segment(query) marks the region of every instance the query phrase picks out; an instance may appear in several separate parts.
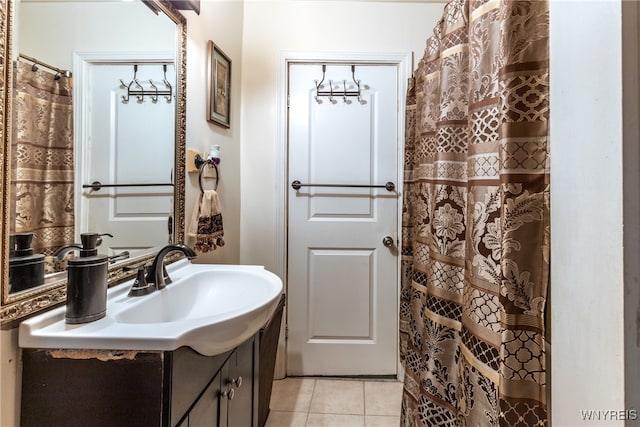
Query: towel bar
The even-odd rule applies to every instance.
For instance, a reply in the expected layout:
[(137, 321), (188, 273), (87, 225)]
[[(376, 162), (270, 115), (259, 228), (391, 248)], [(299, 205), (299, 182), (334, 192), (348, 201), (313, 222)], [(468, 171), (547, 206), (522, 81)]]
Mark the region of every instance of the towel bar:
[(174, 186), (174, 183), (144, 183), (122, 184), (103, 184), (99, 181), (95, 181), (90, 184), (83, 184), (81, 188), (86, 189), (88, 188), (92, 190), (89, 191), (98, 191), (103, 188), (112, 187), (141, 187), (164, 186)]
[(300, 181), (296, 180), (291, 183), (292, 189), (298, 190), (302, 187), (324, 187), (347, 188), (385, 188), (386, 190), (391, 192), (395, 190), (395, 184), (392, 182), (388, 182), (383, 185), (371, 185), (349, 184), (302, 184)]
[(212, 159), (203, 159), (200, 155), (196, 155), (194, 159), (194, 163), (199, 170), (199, 186), (201, 193), (204, 193), (203, 182), (203, 173), (206, 166), (208, 165), (213, 167), (216, 173), (215, 178), (215, 185), (214, 190), (217, 190), (218, 186), (219, 176), (219, 171), (216, 162)]

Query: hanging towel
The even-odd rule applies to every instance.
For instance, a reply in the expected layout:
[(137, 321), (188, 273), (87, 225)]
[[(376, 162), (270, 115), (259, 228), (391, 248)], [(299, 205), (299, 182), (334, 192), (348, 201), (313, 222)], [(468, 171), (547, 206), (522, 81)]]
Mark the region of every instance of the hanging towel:
[(218, 247), (224, 246), (222, 215), (218, 195), (216, 191), (212, 190), (207, 190), (201, 193), (196, 207), (194, 211), (190, 225), (189, 235), (195, 237), (196, 241), (194, 247), (194, 251), (205, 253), (214, 250)]

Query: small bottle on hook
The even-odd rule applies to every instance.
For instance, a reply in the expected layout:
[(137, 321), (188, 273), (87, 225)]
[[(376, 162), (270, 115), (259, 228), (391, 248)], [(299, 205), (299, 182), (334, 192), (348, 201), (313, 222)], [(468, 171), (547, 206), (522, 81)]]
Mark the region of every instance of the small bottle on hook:
[(208, 159), (210, 161), (216, 165), (220, 165), (220, 145), (210, 145), (210, 149)]

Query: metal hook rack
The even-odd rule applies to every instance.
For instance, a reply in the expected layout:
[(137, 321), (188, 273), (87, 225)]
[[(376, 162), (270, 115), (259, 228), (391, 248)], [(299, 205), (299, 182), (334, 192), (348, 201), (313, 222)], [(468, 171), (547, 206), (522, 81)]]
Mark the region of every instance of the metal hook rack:
[(172, 90), (173, 90), (172, 86), (166, 77), (167, 69), (167, 64), (163, 64), (163, 78), (162, 83), (168, 89), (159, 90), (157, 85), (150, 78), (148, 82), (152, 90), (145, 89), (141, 82), (137, 79), (138, 64), (133, 65), (134, 72), (133, 79), (127, 84), (120, 78), (121, 88), (126, 89), (127, 93), (121, 97), (123, 103), (128, 103), (131, 96), (135, 96), (138, 103), (144, 102), (144, 97), (148, 95), (153, 103), (157, 103), (160, 95), (165, 97), (167, 103), (171, 103), (173, 94)]
[(355, 84), (355, 90), (347, 90), (347, 79), (342, 79), (342, 90), (340, 90), (339, 82), (334, 88), (334, 82), (331, 80), (328, 81), (328, 90), (326, 90), (324, 82), (326, 77), (326, 70), (327, 64), (322, 64), (322, 78), (319, 82), (315, 79), (316, 93), (314, 98), (318, 104), (323, 102), (321, 98), (323, 96), (327, 96), (330, 102), (333, 104), (337, 103), (336, 97), (342, 97), (344, 103), (350, 104), (352, 102), (347, 97), (357, 97), (358, 102), (362, 104), (366, 102), (361, 98), (361, 81), (355, 79), (355, 65), (351, 65), (351, 71), (353, 84)]
[(208, 165), (214, 168), (215, 172), (215, 183), (214, 190), (217, 190), (218, 186), (219, 178), (219, 171), (217, 165), (221, 159), (213, 158), (204, 158), (198, 154), (196, 154), (194, 159), (194, 163), (196, 167), (199, 171), (199, 186), (201, 193), (204, 193), (203, 180), (203, 174), (206, 166)]

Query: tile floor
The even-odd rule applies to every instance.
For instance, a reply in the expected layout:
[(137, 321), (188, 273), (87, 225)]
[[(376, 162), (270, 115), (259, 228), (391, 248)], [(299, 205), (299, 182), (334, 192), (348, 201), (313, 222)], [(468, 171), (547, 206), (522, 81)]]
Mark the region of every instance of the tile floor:
[(265, 427), (388, 427), (399, 427), (400, 417), (402, 390), (402, 383), (393, 381), (294, 378), (274, 380), (270, 407), (271, 411)]

